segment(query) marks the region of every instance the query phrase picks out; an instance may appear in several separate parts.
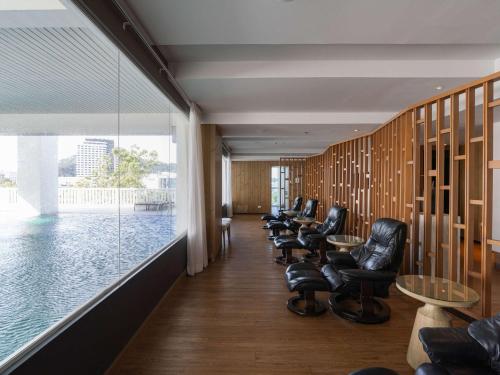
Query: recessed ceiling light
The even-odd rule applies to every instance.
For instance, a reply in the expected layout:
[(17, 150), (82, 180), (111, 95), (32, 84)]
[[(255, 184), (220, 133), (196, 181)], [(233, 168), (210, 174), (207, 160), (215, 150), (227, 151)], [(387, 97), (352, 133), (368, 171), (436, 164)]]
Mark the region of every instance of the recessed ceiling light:
[(439, 91), (443, 89), (443, 86), (439, 85), (435, 87), (436, 88), (434, 89)]
[(359, 129), (354, 129), (354, 132), (359, 132)]

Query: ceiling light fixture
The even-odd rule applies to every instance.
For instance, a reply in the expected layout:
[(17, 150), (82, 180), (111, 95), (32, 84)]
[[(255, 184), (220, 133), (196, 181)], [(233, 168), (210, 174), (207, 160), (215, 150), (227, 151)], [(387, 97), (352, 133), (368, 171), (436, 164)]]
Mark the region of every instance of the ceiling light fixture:
[(354, 129), (354, 132), (359, 132), (359, 129)]
[(439, 91), (443, 89), (443, 86), (439, 85), (435, 87), (436, 88), (434, 89)]

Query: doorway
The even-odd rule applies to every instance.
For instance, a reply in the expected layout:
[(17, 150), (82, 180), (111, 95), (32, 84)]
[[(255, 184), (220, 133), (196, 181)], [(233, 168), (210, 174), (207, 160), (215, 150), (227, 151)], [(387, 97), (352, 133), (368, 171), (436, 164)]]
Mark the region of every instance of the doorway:
[(289, 208), (289, 170), (288, 166), (273, 166), (271, 170), (271, 207), (273, 214), (277, 214), (280, 209), (284, 209), (285, 210)]

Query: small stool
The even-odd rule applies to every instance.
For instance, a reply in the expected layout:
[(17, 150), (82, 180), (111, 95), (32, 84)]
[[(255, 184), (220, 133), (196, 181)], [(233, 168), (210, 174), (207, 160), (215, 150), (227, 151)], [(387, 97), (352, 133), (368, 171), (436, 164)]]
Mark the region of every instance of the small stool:
[(294, 257), (291, 250), (301, 248), (300, 244), (295, 236), (284, 235), (280, 235), (274, 238), (274, 243), (276, 248), (282, 250), (282, 255), (275, 258), (276, 262), (283, 265), (288, 265), (299, 262), (298, 258)]
[(226, 248), (226, 234), (227, 236), (227, 240), (229, 245), (230, 243), (230, 226), (232, 219), (230, 218), (222, 218), (221, 221), (221, 229), (222, 233), (223, 249), (225, 252)]

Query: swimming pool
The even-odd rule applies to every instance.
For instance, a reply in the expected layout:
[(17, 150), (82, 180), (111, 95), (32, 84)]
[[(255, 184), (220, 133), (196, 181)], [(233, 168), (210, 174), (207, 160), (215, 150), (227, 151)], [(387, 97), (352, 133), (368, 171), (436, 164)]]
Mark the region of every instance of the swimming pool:
[(89, 300), (129, 271), (175, 238), (175, 217), (166, 212), (104, 213), (62, 213), (55, 216), (43, 216), (27, 220), (0, 218), (0, 361)]

